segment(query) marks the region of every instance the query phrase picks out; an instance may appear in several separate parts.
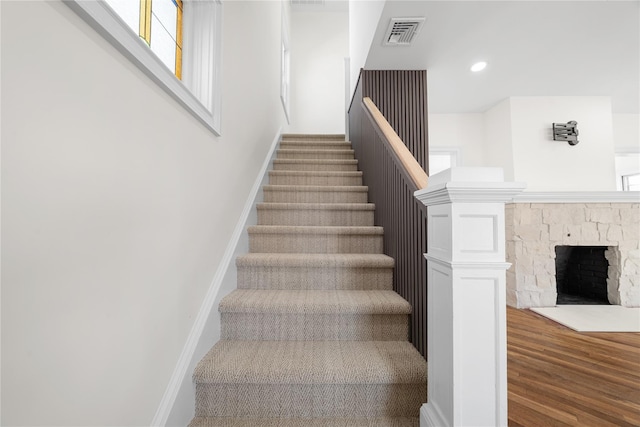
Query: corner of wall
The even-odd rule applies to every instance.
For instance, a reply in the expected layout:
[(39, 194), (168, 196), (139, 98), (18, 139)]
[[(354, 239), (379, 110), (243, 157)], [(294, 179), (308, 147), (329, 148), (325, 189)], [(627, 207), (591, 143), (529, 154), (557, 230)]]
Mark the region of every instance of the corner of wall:
[(484, 137), (485, 149), (485, 166), (490, 167), (501, 167), (504, 172), (504, 177), (505, 181), (514, 181), (514, 162), (512, 146), (511, 98), (506, 98), (484, 112), (483, 116), (485, 139)]

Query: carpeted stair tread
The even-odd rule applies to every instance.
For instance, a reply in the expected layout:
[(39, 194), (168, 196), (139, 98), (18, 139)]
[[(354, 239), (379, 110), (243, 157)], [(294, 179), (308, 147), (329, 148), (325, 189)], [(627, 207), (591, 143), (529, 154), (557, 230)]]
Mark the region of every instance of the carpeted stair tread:
[(295, 141), (302, 140), (300, 141), (317, 140), (343, 141), (345, 141), (345, 134), (295, 134), (282, 134), (281, 141)]
[(307, 314), (411, 314), (411, 305), (395, 292), (386, 290), (369, 291), (351, 290), (269, 290), (237, 289), (221, 300), (218, 310), (222, 313), (266, 313), (281, 314), (286, 313)]
[(300, 164), (309, 165), (313, 164), (330, 165), (334, 164), (347, 165), (351, 165), (356, 166), (359, 160), (353, 159), (280, 159), (276, 158), (274, 161), (274, 164)]
[(248, 227), (249, 243), (250, 252), (289, 253), (383, 253), (383, 228), (373, 226), (297, 226), (275, 225), (259, 225)]
[(419, 418), (398, 417), (362, 418), (241, 418), (219, 417), (196, 417), (191, 422), (188, 427), (419, 427)]
[(337, 160), (341, 159), (346, 160), (354, 160), (354, 150), (350, 149), (341, 149), (337, 150), (327, 149), (313, 149), (291, 148), (280, 148), (277, 152), (277, 159), (307, 159), (320, 160), (325, 159), (327, 160), (332, 159)]
[(367, 341), (407, 341), (409, 334), (409, 315), (411, 311), (410, 305), (395, 292), (388, 290), (373, 291), (353, 290), (268, 290), (243, 289), (234, 291), (223, 299), (219, 306), (222, 326), (221, 331), (221, 339), (243, 341), (253, 340), (276, 341), (327, 341), (332, 340)]
[(336, 186), (343, 185), (347, 186), (362, 185), (362, 171), (312, 171), (306, 170), (302, 171), (282, 170), (274, 170), (269, 172), (270, 184), (276, 185), (280, 184), (285, 185), (304, 185), (327, 186)]
[(275, 159), (273, 162), (273, 166), (274, 170), (288, 170), (311, 171), (357, 171), (358, 160), (352, 159), (336, 160), (334, 159)]
[(310, 211), (362, 211), (371, 212), (376, 210), (374, 203), (289, 203), (285, 202), (281, 203), (267, 202), (258, 204), (256, 207), (258, 211), (281, 210), (291, 210), (295, 211), (299, 210)]
[(309, 384), (313, 385), (364, 384), (426, 384), (427, 363), (419, 353), (409, 342), (403, 341), (219, 341), (198, 364), (193, 375), (194, 381), (199, 384), (207, 383), (242, 384), (279, 384), (298, 385)]
[(368, 187), (364, 186), (341, 186), (337, 185), (331, 186), (280, 185), (268, 185), (263, 187), (264, 202), (269, 203), (367, 203), (368, 199)]
[(353, 145), (349, 142), (343, 141), (325, 141), (321, 140), (309, 141), (303, 141), (305, 140), (297, 141), (294, 140), (290, 141), (282, 141), (280, 145), (280, 149), (321, 149), (342, 150), (340, 149), (351, 150)]
[(326, 211), (340, 211), (344, 210), (355, 211), (375, 211), (375, 205), (371, 203), (262, 203), (257, 205), (257, 210), (303, 210)]
[(238, 289), (289, 289), (294, 290), (301, 289), (388, 290), (392, 290), (394, 259), (382, 254), (337, 254), (315, 253), (249, 253), (236, 258)]
[(303, 266), (320, 268), (333, 267), (370, 268), (393, 268), (395, 263), (393, 258), (383, 254), (295, 254), (249, 253), (237, 257), (236, 264), (239, 267), (257, 266), (276, 267), (299, 267)]
[(306, 170), (302, 171), (284, 170), (273, 170), (268, 172), (271, 175), (277, 175), (300, 176), (321, 176), (344, 177), (363, 177), (363, 171), (316, 171)]
[(383, 235), (383, 228), (378, 226), (295, 226), (273, 225), (256, 225), (247, 227), (249, 234), (301, 234), (324, 235)]
[(263, 225), (321, 226), (373, 226), (375, 205), (366, 203), (262, 203), (257, 206), (258, 224)]
[(368, 186), (331, 186), (309, 185), (266, 185), (262, 188), (265, 192), (270, 191), (280, 191), (303, 192), (326, 192), (330, 193), (335, 192), (358, 192), (368, 193)]
[(282, 154), (322, 154), (331, 153), (342, 154), (348, 153), (355, 154), (353, 149), (340, 150), (326, 149), (318, 149), (288, 148), (281, 148), (277, 150), (278, 158)]

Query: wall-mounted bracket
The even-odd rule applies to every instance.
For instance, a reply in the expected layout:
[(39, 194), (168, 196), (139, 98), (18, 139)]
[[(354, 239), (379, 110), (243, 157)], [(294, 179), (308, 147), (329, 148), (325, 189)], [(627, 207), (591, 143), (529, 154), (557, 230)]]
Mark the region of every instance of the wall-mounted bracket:
[(578, 141), (577, 137), (579, 133), (577, 129), (577, 121), (570, 121), (567, 123), (553, 123), (553, 140), (560, 141), (565, 141), (572, 145), (577, 145), (579, 141)]

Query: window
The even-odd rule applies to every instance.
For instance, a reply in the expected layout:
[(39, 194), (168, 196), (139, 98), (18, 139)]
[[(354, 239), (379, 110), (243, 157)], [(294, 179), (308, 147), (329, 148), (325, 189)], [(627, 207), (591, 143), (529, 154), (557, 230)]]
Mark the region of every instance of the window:
[(640, 152), (634, 149), (624, 150), (616, 152), (615, 157), (616, 186), (618, 191), (640, 191)]
[(105, 0), (108, 5), (119, 15), (130, 28), (144, 40), (151, 49), (174, 74), (181, 80), (182, 56), (182, 24), (183, 6), (181, 0)]
[(458, 165), (459, 157), (459, 149), (442, 148), (430, 147), (429, 150), (429, 174), (430, 176), (450, 168)]
[(622, 187), (623, 191), (640, 191), (640, 173), (630, 175), (622, 175)]
[(92, 1), (78, 0), (66, 0), (67, 5), (186, 109), (216, 135), (220, 135), (221, 75), (221, 41), (222, 5), (220, 0), (99, 0)]

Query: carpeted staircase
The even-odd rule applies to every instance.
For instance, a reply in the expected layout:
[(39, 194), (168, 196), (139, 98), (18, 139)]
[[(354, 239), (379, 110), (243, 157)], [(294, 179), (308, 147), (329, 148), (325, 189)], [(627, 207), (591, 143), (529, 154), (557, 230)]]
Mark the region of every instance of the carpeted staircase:
[(196, 386), (196, 415), (190, 426), (342, 426), (346, 427), (373, 426), (418, 427), (419, 408), (426, 400), (426, 362), (408, 341), (410, 305), (392, 290), (393, 259), (382, 254), (383, 229), (374, 226), (374, 206), (367, 203), (367, 188), (362, 186), (362, 176), (349, 143), (341, 136), (319, 135), (288, 135), (283, 137), (270, 176), (270, 184), (264, 187), (264, 203), (258, 205), (258, 225), (249, 228), (250, 253), (237, 258), (238, 288), (220, 302), (221, 339), (199, 363), (193, 376)]

